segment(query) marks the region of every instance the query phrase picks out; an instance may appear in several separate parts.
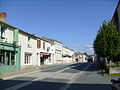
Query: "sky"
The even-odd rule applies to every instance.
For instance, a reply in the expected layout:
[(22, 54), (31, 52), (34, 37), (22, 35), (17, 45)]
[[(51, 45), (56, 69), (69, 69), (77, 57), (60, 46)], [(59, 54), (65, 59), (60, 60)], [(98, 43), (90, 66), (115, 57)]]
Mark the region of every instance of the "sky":
[(87, 52), (89, 54), (93, 54), (94, 52), (92, 46), (93, 48), (93, 43), (100, 27), (103, 22), (104, 21), (111, 20), (118, 2), (118, 0), (0, 0), (0, 12), (7, 12), (7, 23), (25, 31), (29, 33), (34, 34), (39, 37), (46, 37), (50, 38), (55, 39), (63, 43), (64, 46), (68, 46), (68, 47), (77, 51), (83, 52)]

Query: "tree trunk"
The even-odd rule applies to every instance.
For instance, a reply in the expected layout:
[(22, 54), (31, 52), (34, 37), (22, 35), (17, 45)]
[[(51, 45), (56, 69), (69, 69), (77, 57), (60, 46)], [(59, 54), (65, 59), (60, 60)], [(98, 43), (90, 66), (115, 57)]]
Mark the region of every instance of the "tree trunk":
[(111, 69), (111, 65), (112, 61), (110, 59), (109, 64), (109, 69)]

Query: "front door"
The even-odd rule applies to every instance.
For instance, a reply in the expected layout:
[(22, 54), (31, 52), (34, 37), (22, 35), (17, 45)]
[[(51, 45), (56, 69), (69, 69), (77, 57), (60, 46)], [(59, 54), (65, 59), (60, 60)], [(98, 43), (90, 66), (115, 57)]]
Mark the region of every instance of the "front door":
[(40, 57), (40, 65), (44, 65), (44, 58), (42, 57)]

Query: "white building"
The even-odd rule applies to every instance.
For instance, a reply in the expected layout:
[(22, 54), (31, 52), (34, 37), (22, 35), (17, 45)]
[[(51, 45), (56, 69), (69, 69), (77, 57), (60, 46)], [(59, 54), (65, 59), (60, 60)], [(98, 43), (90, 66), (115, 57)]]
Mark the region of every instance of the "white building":
[(39, 65), (37, 63), (37, 52), (36, 54), (37, 50), (37, 37), (33, 35), (28, 33), (21, 30), (19, 30), (18, 41), (18, 42), (21, 47), (21, 68), (26, 68), (35, 66)]
[(62, 56), (62, 43), (56, 40), (47, 38), (45, 37), (43, 37), (41, 38), (49, 42), (50, 44), (51, 42), (51, 46), (50, 49), (52, 50), (53, 56), (53, 63), (63, 63)]
[(37, 41), (37, 56), (38, 66), (43, 65), (47, 65), (55, 63), (53, 62), (54, 58), (54, 54), (52, 48), (51, 49), (52, 44), (45, 40), (41, 38), (38, 38)]
[(78, 62), (87, 62), (86, 57), (87, 56), (83, 53), (77, 52), (75, 52), (75, 60)]
[(63, 47), (62, 52), (63, 62), (66, 63), (74, 62), (75, 60), (75, 58), (74, 53), (76, 53), (72, 50), (66, 47)]
[(86, 57), (86, 55), (82, 54), (80, 55), (79, 56), (80, 62), (87, 62)]
[[(10, 71), (15, 71), (20, 69), (20, 57), (21, 47), (17, 44), (18, 40), (18, 35), (19, 29), (17, 29), (17, 28), (10, 25), (5, 22), (1, 21), (3, 22), (0, 21), (0, 74), (2, 73), (6, 73)], [(4, 14), (6, 13), (1, 13)]]

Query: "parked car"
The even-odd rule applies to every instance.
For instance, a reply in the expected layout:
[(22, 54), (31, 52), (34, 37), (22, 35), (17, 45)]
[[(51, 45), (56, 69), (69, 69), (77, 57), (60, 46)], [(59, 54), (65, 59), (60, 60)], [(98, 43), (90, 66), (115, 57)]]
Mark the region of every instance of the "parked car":
[(88, 62), (93, 62), (93, 57), (91, 56), (88, 57)]
[(118, 80), (111, 79), (112, 85), (112, 90), (120, 90), (120, 78), (118, 78)]

